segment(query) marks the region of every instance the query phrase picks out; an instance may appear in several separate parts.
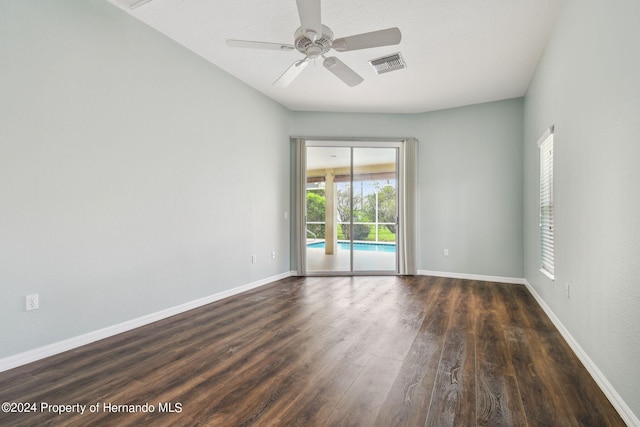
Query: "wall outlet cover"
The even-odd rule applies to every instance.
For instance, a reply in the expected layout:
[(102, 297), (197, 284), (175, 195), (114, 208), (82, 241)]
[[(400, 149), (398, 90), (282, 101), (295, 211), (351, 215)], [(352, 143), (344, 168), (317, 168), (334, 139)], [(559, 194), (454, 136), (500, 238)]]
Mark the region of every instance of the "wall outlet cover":
[(38, 294), (32, 294), (26, 296), (26, 311), (34, 310), (39, 308), (39, 298)]

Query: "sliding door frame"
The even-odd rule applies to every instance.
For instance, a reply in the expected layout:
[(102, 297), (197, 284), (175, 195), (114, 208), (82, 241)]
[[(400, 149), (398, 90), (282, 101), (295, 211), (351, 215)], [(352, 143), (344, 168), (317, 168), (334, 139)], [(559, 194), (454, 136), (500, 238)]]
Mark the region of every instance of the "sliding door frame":
[[(379, 275), (416, 274), (416, 258), (417, 254), (415, 237), (417, 230), (417, 140), (412, 138), (358, 138), (292, 137), (295, 147), (296, 158), (295, 171), (295, 195), (294, 199), (296, 216), (294, 234), (295, 261), (298, 275), (361, 275), (374, 274)], [(350, 271), (330, 272), (307, 272), (306, 264), (306, 150), (308, 146), (329, 147), (374, 148), (397, 148), (396, 164), (397, 206), (396, 271), (375, 271), (353, 270), (353, 254), (351, 253)], [(353, 159), (351, 159), (351, 168), (353, 168)]]

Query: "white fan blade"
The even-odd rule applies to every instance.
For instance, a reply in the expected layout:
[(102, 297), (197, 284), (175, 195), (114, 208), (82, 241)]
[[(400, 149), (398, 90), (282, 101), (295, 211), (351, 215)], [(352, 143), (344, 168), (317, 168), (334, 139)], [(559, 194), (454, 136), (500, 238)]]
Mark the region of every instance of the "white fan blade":
[(401, 38), (401, 31), (395, 27), (382, 30), (350, 36), (334, 40), (332, 47), (335, 50), (340, 52), (357, 50), (362, 49), (400, 44)]
[(307, 58), (294, 62), (273, 84), (274, 86), (279, 87), (287, 87), (301, 73), (308, 64)]
[(313, 42), (317, 38), (321, 37), (322, 33), (321, 16), (321, 0), (296, 0), (302, 29), (302, 33), (308, 36)]
[(251, 48), (260, 49), (275, 50), (288, 51), (296, 49), (293, 45), (265, 42), (251, 41), (228, 39), (226, 42), (227, 45), (231, 47), (244, 48)]
[(344, 82), (346, 84), (351, 87), (353, 87), (361, 83), (364, 79), (353, 70), (336, 57), (329, 57), (324, 59), (323, 66)]

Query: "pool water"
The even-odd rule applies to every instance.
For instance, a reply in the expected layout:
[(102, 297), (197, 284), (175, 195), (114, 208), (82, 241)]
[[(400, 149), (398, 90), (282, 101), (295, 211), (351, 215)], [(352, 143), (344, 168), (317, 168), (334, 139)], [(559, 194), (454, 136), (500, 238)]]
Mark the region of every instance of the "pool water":
[[(396, 253), (396, 244), (380, 243), (372, 243), (354, 242), (353, 246), (355, 251), (383, 252), (390, 253)], [(308, 248), (312, 248), (325, 249), (325, 242), (317, 242), (306, 245)], [(349, 250), (350, 246), (349, 242), (338, 242), (338, 250)]]

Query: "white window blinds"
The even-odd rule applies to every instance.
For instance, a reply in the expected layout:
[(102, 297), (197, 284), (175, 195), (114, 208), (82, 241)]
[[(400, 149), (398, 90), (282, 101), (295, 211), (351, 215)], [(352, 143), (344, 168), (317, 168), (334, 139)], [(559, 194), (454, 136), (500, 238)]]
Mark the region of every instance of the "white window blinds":
[(553, 162), (554, 140), (553, 127), (551, 127), (538, 142), (540, 150), (540, 257), (541, 271), (547, 275), (552, 279), (554, 278), (554, 202), (553, 179)]

